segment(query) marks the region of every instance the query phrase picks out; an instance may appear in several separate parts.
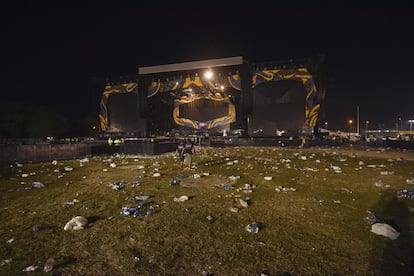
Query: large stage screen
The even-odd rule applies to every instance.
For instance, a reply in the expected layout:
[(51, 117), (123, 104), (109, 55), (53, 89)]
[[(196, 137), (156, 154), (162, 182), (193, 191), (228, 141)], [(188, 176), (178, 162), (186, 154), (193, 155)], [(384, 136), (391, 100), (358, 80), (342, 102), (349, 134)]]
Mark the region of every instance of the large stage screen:
[(109, 98), (107, 103), (108, 113), (108, 132), (145, 132), (146, 128), (146, 120), (142, 118), (140, 112), (139, 108), (138, 95), (135, 93), (113, 93)]
[(171, 131), (174, 128), (173, 123), (172, 114), (174, 106), (174, 102), (172, 96), (168, 93), (160, 93), (150, 98), (148, 102), (149, 104), (150, 119), (149, 128), (150, 133), (156, 135), (164, 135)]
[(229, 111), (228, 103), (223, 101), (217, 101), (206, 99), (200, 99), (189, 103), (180, 105), (179, 110), (180, 117), (186, 118), (197, 121), (201, 122), (205, 122), (211, 120), (221, 117), (227, 116)]
[(306, 92), (303, 86), (300, 82), (293, 80), (281, 80), (279, 81), (272, 81), (263, 83), (254, 88), (252, 96), (253, 102), (252, 114), (249, 119), (249, 135), (259, 137), (272, 137), (282, 135), (294, 136), (298, 134), (302, 127), (305, 121), (305, 104)]

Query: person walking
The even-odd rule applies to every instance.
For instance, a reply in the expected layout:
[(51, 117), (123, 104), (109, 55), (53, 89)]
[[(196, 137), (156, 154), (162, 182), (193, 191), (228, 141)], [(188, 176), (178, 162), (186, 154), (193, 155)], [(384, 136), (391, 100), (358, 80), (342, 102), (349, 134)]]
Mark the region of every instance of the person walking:
[(176, 151), (176, 155), (179, 159), (181, 164), (181, 168), (185, 167), (184, 166), (185, 154), (184, 152), (185, 148), (183, 140), (182, 142), (181, 140), (177, 147)]
[(185, 144), (184, 146), (184, 150), (185, 158), (186, 168), (191, 169), (192, 165), (192, 156), (195, 151), (194, 145), (192, 141), (189, 139), (187, 139)]

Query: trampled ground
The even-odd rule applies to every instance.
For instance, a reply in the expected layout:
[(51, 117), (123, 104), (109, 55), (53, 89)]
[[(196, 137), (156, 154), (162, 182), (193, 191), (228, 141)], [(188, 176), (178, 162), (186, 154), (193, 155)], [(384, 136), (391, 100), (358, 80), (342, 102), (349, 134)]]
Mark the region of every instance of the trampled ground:
[[(0, 275), (17, 275), (29, 267), (36, 269), (31, 275), (44, 274), (43, 267), (48, 259), (54, 259), (54, 266), (49, 274), (60, 275), (254, 275), (261, 272), (268, 275), (408, 275), (413, 273), (414, 215), (414, 199), (401, 197), (404, 188), (408, 194), (414, 187), (414, 152), (378, 149), (332, 148), (310, 148), (233, 147), (229, 148), (203, 148), (194, 157), (196, 168), (192, 170), (183, 170), (172, 153), (155, 156), (90, 156), (84, 159), (32, 164), (14, 164), (0, 170), (0, 210), (1, 220)], [(369, 211), (400, 233), (396, 240), (371, 232), (372, 220), (368, 219)], [(78, 215), (89, 219), (85, 229), (64, 231), (64, 226), (69, 220)], [(249, 226), (257, 226), (257, 233), (251, 232)], [(188, 200), (178, 201), (186, 196)]]

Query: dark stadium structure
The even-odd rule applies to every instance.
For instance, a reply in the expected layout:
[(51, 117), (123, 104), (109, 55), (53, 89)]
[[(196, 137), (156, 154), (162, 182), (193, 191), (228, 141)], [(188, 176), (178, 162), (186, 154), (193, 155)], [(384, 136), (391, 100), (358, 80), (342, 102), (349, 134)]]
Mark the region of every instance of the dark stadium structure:
[(117, 81), (109, 82), (102, 93), (99, 115), (100, 131), (103, 136), (115, 135), (123, 137), (139, 137), (182, 136), (192, 134), (199, 134), (213, 136), (266, 137), (315, 135), (318, 131), (318, 120), (322, 102), (325, 96), (325, 64), (323, 55), (305, 59), (297, 60), (250, 63), (240, 56), (232, 57), (152, 66), (140, 67), (136, 76), (125, 81)]

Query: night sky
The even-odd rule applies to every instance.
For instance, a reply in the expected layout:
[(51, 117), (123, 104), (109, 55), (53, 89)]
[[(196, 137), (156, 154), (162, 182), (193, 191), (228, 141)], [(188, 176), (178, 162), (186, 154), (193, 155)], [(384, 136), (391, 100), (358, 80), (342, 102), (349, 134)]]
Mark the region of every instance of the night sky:
[(351, 7), (335, 2), (336, 7), (300, 6), (290, 7), (286, 5), (276, 8), (268, 6), (269, 1), (227, 5), (210, 4), (176, 5), (153, 2), (134, 7), (87, 5), (77, 8), (61, 8), (49, 6), (29, 5), (3, 8), (1, 12), (2, 94), (2, 101), (48, 105), (74, 120), (86, 115), (96, 116), (102, 80), (130, 75), (136, 75), (139, 67), (197, 60), (241, 56), (252, 62), (306, 58), (318, 54), (326, 54), (328, 75), (326, 100), (322, 105), (321, 118), (334, 128), (345, 128), (349, 119), (356, 119), (356, 110), (359, 105), (361, 123), (369, 120), (372, 127), (394, 127), (402, 122), (404, 128), (408, 128), (408, 119), (414, 119), (414, 94), (412, 82), (414, 70), (413, 22), (409, 7), (363, 6)]

